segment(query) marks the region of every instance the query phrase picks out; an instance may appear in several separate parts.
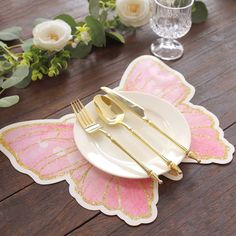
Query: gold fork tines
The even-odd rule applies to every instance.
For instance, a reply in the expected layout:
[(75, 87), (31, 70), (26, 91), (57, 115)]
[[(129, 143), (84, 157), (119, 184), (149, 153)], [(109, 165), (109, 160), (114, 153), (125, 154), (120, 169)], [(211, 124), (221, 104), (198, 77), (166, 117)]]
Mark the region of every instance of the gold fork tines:
[(106, 131), (102, 128), (100, 124), (95, 122), (95, 121), (92, 117), (88, 112), (82, 103), (79, 99), (77, 99), (71, 102), (71, 106), (76, 116), (77, 121), (79, 122), (81, 126), (87, 133), (91, 134), (99, 131), (100, 132), (110, 139), (110, 141), (127, 154), (129, 158), (130, 158), (140, 166), (148, 175), (148, 176), (157, 181), (159, 182), (157, 183), (162, 183), (162, 180), (160, 180), (157, 174), (152, 170), (147, 167), (147, 166), (137, 159), (117, 141)]
[(80, 100), (76, 99), (78, 100), (73, 101), (71, 104), (72, 107), (74, 112), (79, 120), (79, 121), (83, 127), (87, 127), (87, 125), (95, 123), (91, 118), (84, 107)]

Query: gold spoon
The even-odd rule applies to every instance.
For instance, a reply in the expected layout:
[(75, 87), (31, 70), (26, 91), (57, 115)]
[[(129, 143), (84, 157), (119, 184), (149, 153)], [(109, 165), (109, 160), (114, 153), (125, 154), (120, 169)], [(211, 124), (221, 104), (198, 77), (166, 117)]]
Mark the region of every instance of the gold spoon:
[(183, 173), (182, 172), (180, 168), (173, 162), (168, 159), (157, 150), (143, 138), (134, 130), (128, 124), (123, 121), (125, 116), (124, 112), (123, 111), (117, 103), (116, 103), (108, 97), (103, 95), (96, 95), (93, 100), (97, 109), (98, 114), (102, 120), (106, 123), (110, 125), (115, 125), (119, 124), (123, 126), (127, 129), (137, 138), (156, 154), (173, 170), (179, 174)]

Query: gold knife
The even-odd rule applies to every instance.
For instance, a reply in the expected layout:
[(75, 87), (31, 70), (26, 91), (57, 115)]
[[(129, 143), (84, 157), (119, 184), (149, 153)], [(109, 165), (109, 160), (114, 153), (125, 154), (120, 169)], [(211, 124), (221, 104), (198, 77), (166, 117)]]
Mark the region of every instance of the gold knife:
[(107, 87), (101, 87), (101, 91), (102, 90), (108, 94), (108, 96), (109, 96), (118, 102), (122, 103), (126, 107), (135, 114), (147, 123), (152, 127), (154, 128), (165, 137), (168, 139), (185, 152), (186, 156), (187, 157), (195, 160), (199, 163), (202, 161), (195, 157), (194, 153), (189, 150), (185, 147), (179, 143), (167, 134), (160, 128), (149, 119), (146, 117), (144, 109), (139, 105), (132, 101), (126, 97), (111, 89)]

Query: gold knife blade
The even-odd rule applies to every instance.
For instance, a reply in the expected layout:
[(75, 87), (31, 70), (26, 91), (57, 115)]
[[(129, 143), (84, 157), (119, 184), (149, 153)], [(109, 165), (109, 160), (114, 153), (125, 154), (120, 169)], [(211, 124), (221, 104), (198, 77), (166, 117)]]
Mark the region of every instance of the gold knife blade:
[(119, 102), (121, 102), (125, 105), (133, 112), (144, 119), (145, 115), (144, 108), (132, 101), (126, 97), (125, 97), (117, 92), (107, 87), (101, 87), (101, 89), (113, 98)]

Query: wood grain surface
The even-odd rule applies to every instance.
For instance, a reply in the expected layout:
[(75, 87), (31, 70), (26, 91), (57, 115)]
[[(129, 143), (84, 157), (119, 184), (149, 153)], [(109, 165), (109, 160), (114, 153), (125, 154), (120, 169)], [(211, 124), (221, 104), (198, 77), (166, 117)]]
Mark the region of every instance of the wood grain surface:
[[(236, 235), (236, 164), (235, 160), (230, 164), (225, 166), (215, 165), (206, 165), (182, 164), (181, 168), (184, 173), (184, 179), (180, 182), (175, 182), (165, 179), (165, 183), (160, 188), (160, 199), (158, 203), (159, 216), (153, 223), (132, 228), (116, 217), (107, 216), (97, 211), (90, 211), (83, 208), (69, 195), (67, 182), (63, 182), (47, 186), (42, 186), (34, 183), (30, 177), (16, 171), (5, 156), (0, 152), (0, 235), (127, 235), (231, 235)], [(173, 68), (182, 73), (185, 77), (196, 89), (196, 93), (192, 101), (196, 104), (203, 105), (217, 116), (228, 140), (236, 146), (236, 14), (236, 0), (208, 0), (209, 18), (205, 23), (193, 26), (190, 32), (180, 41), (184, 44), (185, 52), (184, 57), (177, 61), (167, 63)], [(109, 44), (107, 48), (97, 49), (85, 60), (72, 61), (67, 72), (54, 79), (45, 79), (31, 84), (28, 88), (21, 90), (10, 90), (6, 95), (19, 94), (21, 98), (20, 103), (10, 108), (0, 110), (0, 128), (15, 122), (33, 119), (56, 118), (71, 112), (69, 102), (76, 97), (80, 97), (86, 104), (99, 90), (100, 86), (106, 86), (113, 87), (117, 86), (122, 75), (127, 66), (132, 60), (141, 55), (150, 54), (149, 49), (151, 43), (156, 37), (148, 25), (136, 31), (136, 34), (127, 36), (126, 45), (114, 44)], [(87, 0), (56, 0), (52, 1), (42, 0), (12, 0), (8, 1), (0, 0), (0, 29), (15, 25), (23, 26), (23, 38), (30, 38), (33, 20), (38, 17), (51, 18), (60, 13), (68, 13), (77, 18), (81, 18), (87, 14)]]

